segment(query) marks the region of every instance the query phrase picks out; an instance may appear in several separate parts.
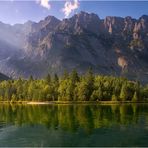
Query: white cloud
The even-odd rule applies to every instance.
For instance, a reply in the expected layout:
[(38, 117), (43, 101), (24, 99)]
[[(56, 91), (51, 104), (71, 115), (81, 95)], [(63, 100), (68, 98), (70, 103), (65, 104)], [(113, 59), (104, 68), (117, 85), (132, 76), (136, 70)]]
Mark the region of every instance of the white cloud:
[(74, 0), (73, 2), (70, 1), (66, 1), (63, 9), (62, 8), (63, 13), (64, 11), (65, 17), (68, 17), (74, 10), (79, 8), (79, 4), (78, 0)]
[(51, 5), (49, 3), (50, 0), (37, 0), (37, 4), (38, 3), (43, 7), (49, 9), (51, 8)]

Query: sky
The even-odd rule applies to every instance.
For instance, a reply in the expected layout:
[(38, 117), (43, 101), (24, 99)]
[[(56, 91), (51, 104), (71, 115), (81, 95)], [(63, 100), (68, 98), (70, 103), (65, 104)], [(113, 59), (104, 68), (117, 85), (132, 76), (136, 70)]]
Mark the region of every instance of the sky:
[(102, 1), (86, 0), (88, 1), (80, 0), (54, 0), (56, 1), (48, 0), (25, 0), (27, 1), (21, 0), (0, 0), (0, 21), (4, 23), (10, 24), (23, 23), (29, 20), (31, 20), (37, 22), (43, 19), (48, 15), (52, 15), (60, 19), (68, 18), (75, 14), (75, 13), (79, 13), (81, 11), (85, 11), (91, 13), (96, 13), (102, 19), (106, 17), (107, 16), (121, 16), (119, 17), (131, 16), (134, 18), (138, 18), (143, 15), (143, 14), (148, 15), (148, 1), (116, 1), (110, 1), (112, 0), (106, 1)]

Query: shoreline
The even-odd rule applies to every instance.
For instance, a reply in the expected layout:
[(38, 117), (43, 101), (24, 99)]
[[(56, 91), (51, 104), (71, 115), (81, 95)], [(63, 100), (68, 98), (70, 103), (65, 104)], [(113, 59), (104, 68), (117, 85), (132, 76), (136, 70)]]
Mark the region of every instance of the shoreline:
[(80, 105), (78, 104), (85, 105), (115, 105), (130, 104), (148, 104), (148, 101), (139, 101), (135, 102), (127, 101), (121, 101), (123, 102), (119, 101), (42, 101), (44, 102), (38, 101), (40, 102), (36, 101), (12, 101), (14, 102), (10, 101), (0, 101), (0, 104), (15, 104), (30, 105), (56, 105), (60, 104), (63, 105), (61, 104), (66, 105), (66, 104), (69, 105), (77, 105), (75, 104)]

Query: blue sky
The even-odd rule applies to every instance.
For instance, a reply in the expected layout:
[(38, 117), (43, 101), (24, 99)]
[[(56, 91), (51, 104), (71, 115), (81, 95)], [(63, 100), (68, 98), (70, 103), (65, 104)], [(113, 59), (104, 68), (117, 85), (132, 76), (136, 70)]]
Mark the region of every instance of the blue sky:
[[(140, 16), (144, 14), (148, 15), (148, 1), (85, 1), (71, 0), (69, 3), (66, 1), (59, 1), (43, 0), (26, 1), (6, 0), (0, 1), (0, 21), (11, 24), (19, 23), (23, 23), (27, 21), (28, 20), (38, 21), (49, 15), (53, 15), (58, 18), (62, 19), (65, 17), (70, 17), (75, 13), (82, 11), (97, 13), (100, 18), (104, 18), (106, 16), (119, 16), (123, 17), (127, 16), (131, 16), (135, 18), (139, 18)], [(66, 2), (68, 3), (65, 7)], [(67, 5), (67, 10), (66, 8)]]

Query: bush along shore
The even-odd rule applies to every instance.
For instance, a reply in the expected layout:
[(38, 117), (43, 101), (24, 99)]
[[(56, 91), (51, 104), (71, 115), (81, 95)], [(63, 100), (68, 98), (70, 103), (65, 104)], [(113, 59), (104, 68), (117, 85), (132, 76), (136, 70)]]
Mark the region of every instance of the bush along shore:
[(28, 80), (19, 78), (18, 80), (14, 80), (2, 81), (0, 83), (0, 101), (3, 102), (26, 102), (24, 101), (31, 102), (71, 102), (93, 102), (97, 101), (98, 102), (105, 102), (109, 101), (113, 103), (116, 102), (147, 102), (148, 94), (148, 86), (143, 86), (138, 82), (134, 81), (130, 81), (125, 78), (109, 76), (94, 75), (90, 68), (84, 75), (79, 75), (75, 69), (70, 73), (64, 72), (63, 76), (59, 77), (55, 74), (52, 78), (49, 73), (44, 79), (33, 79), (32, 75)]

